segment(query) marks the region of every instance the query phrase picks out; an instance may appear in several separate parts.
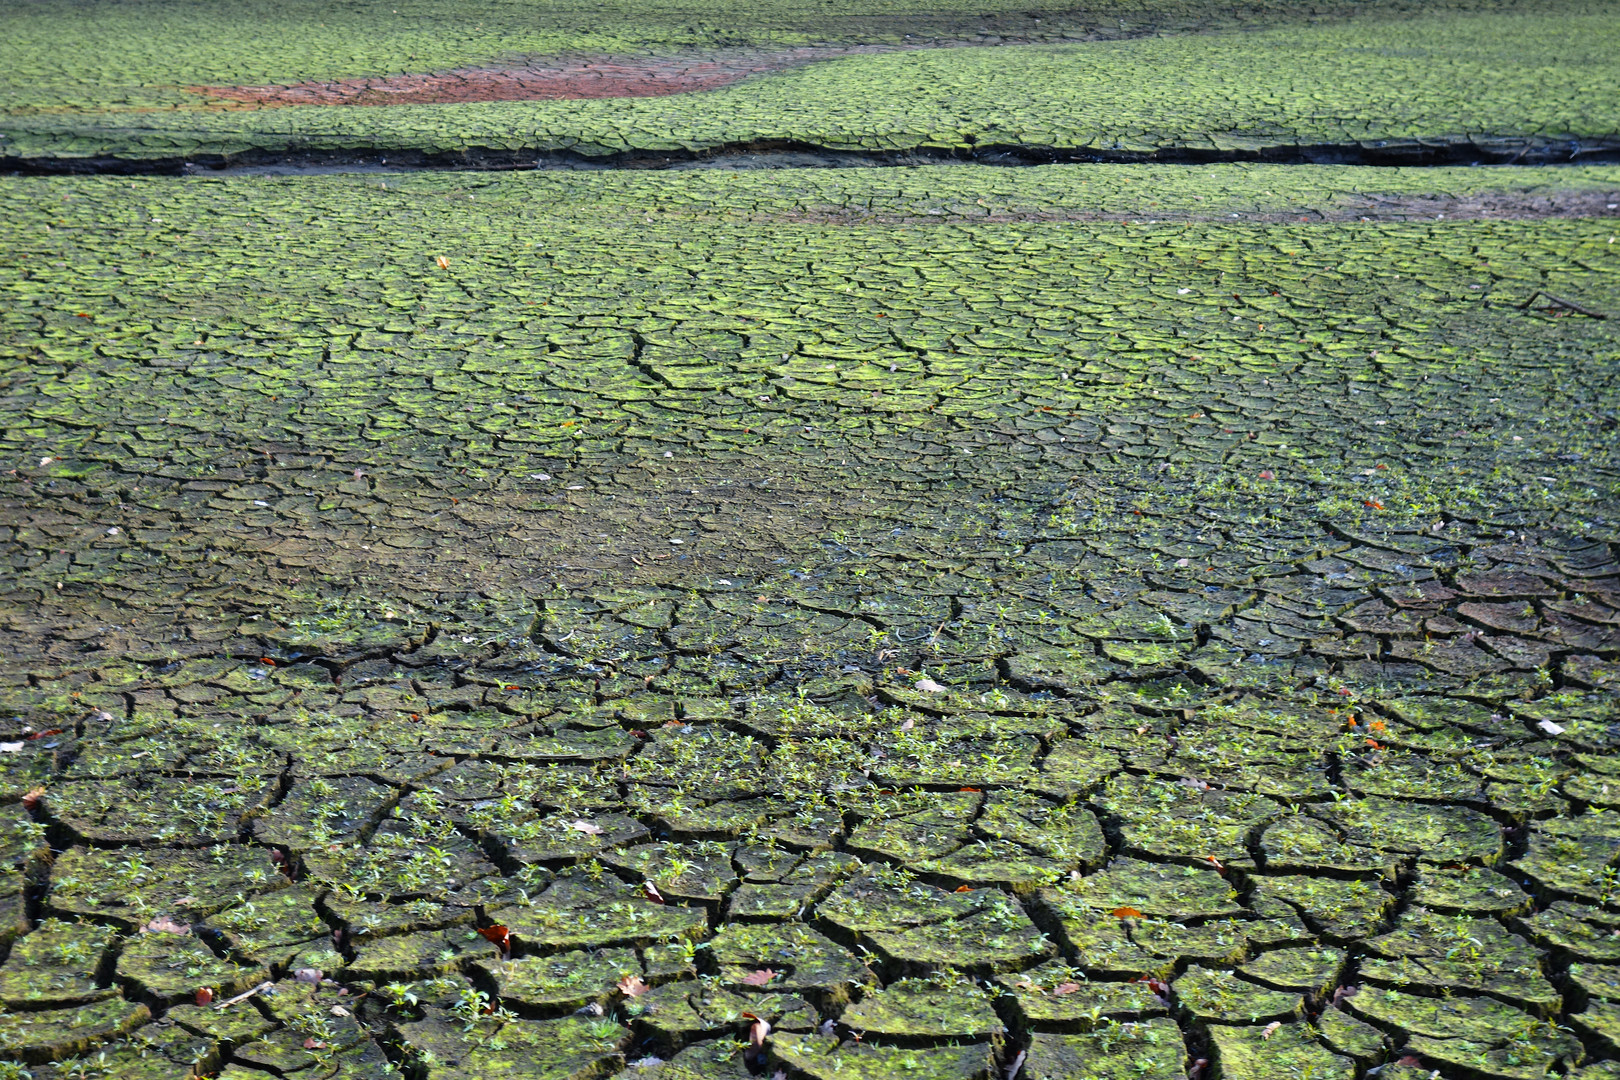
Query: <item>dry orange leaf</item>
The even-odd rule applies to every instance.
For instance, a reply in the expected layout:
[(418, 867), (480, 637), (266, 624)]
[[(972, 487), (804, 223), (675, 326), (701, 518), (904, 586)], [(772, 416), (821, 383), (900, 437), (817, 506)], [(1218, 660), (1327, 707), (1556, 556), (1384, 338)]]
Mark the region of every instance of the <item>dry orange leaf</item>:
[(442, 255), (438, 255), (435, 260), (437, 266), (441, 269), (447, 270), (449, 266), (449, 262), (448, 258)]
[(1142, 912), (1134, 907), (1128, 906), (1122, 906), (1112, 910), (1110, 914), (1118, 918), (1133, 918), (1142, 916)]
[(744, 985), (755, 986), (763, 986), (777, 976), (777, 972), (771, 969), (759, 969), (746, 976), (741, 980)]
[(1080, 984), (1073, 982), (1066, 982), (1054, 987), (1053, 994), (1060, 996), (1064, 996), (1072, 994), (1081, 989)]
[(617, 984), (618, 990), (628, 998), (636, 998), (647, 992), (650, 988), (639, 975), (626, 975)]
[(510, 954), (511, 948), (510, 933), (506, 925), (496, 924), (488, 927), (476, 928), (476, 932), (490, 942), (500, 948), (503, 954)]

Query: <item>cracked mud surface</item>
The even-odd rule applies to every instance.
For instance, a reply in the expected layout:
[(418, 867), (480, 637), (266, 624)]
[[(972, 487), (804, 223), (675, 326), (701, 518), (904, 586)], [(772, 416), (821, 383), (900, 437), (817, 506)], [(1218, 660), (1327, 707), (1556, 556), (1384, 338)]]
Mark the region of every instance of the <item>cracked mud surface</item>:
[[(292, 77), (276, 49), (255, 60), (259, 79), (226, 79), (223, 57), (196, 57), (177, 15), (161, 56), (142, 56), (120, 83), (57, 53), (58, 67), (21, 55), (9, 82), (0, 82), (0, 162), (35, 171), (221, 164), (286, 156), (323, 160), (346, 155), (424, 158), (440, 164), (533, 167), (536, 162), (656, 164), (764, 149), (859, 156), (876, 161), (905, 155), (1071, 161), (1170, 161), (1247, 160), (1401, 164), (1612, 162), (1620, 152), (1620, 87), (1612, 60), (1620, 41), (1611, 10), (1562, 2), (1529, 11), (1480, 11), (1395, 19), (1309, 19), (1238, 28), (1213, 22), (1205, 33), (1052, 32), (1032, 40), (920, 39), (869, 45), (740, 45), (643, 56), (599, 52), (558, 54), (525, 75), (493, 55), (435, 71), (410, 54), (357, 52), (322, 78)], [(214, 93), (283, 107), (223, 108)], [(50, 20), (23, 21), (22, 43), (48, 30)], [(678, 86), (684, 78), (695, 92), (644, 96)], [(604, 96), (604, 83), (636, 94)], [(402, 99), (388, 108), (348, 108)], [(722, 87), (734, 73), (747, 82)]]
[[(1620, 621), (1613, 320), (1615, 311), (1614, 171), (964, 166), (914, 170), (11, 180), (4, 209), (24, 237), (6, 274), (5, 664), (9, 957), (0, 967), (0, 1045), (45, 1077), (105, 1059), (110, 1075), (220, 1075), (637, 1076), (981, 1076), (1257, 1075), (1604, 1076), (1615, 1055)], [(1357, 220), (1376, 206), (1424, 220)]]
[(922, 166), (912, 168), (0, 179), (0, 560), (0, 1077), (443, 1078), (1094, 1078), (1098, 1080), (1615, 1080), (1620, 1074), (1620, 243), (1620, 167), (1375, 169), (1326, 166)]
[(414, 74), (265, 86), (196, 86), (190, 91), (215, 99), (227, 108), (284, 107), (300, 105), (354, 105), (367, 106), (659, 96), (720, 88), (745, 78), (860, 51), (856, 49), (811, 48), (686, 58), (596, 57), (494, 68), (467, 68), (439, 74)]

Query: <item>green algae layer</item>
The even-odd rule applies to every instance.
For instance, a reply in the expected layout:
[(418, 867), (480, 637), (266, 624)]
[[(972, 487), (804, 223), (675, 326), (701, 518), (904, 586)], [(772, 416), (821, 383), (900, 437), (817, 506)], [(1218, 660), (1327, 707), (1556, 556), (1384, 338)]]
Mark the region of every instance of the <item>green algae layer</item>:
[(19, 0), (0, 12), (0, 95), (6, 108), (88, 109), (177, 104), (187, 86), (283, 84), (506, 64), (547, 56), (661, 55), (677, 58), (715, 50), (816, 46), (953, 44), (1087, 39), (1420, 13), (1548, 12), (1602, 14), (1607, 6), (1579, 0), (1452, 0), (1443, 4), (1417, 1), (1265, 0), (1240, 6), (1208, 0), (1132, 0), (1046, 8), (1002, 0), (967, 5), (908, 0), (890, 0), (879, 9), (836, 0), (712, 0), (573, 4), (549, 0), (510, 4), (501, 0), (391, 0), (386, 4), (333, 5), (314, 0), (224, 0), (202, 5), (180, 0), (83, 0), (74, 4)]
[[(1607, 7), (1432, 15), (1427, 17), (1276, 25), (1260, 30), (976, 48), (914, 49), (848, 56), (757, 77), (740, 86), (665, 97), (564, 101), (502, 101), (358, 108), (324, 105), (244, 110), (183, 88), (190, 82), (286, 83), (434, 69), (415, 60), (400, 67), (358, 51), (347, 68), (337, 58), (287, 57), (284, 69), (203, 75), (188, 68), (115, 92), (104, 79), (82, 89), (55, 78), (15, 78), (0, 118), (0, 153), (11, 162), (127, 159), (228, 161), (258, 155), (407, 154), (442, 160), (560, 155), (587, 162), (627, 155), (689, 157), (737, 147), (787, 146), (839, 152), (980, 154), (1010, 150), (1131, 159), (1167, 155), (1447, 156), (1489, 161), (1564, 160), (1617, 149), (1620, 132), (1620, 22)], [(50, 49), (12, 70), (21, 72), (46, 57), (71, 62), (72, 50)], [(11, 40), (27, 54), (38, 31)]]
[(902, 170), (381, 175), (230, 179), (8, 178), (0, 212), (13, 227), (0, 289), (0, 1076), (721, 1078), (1114, 1078), (1443, 1076), (1482, 1080), (1613, 1077), (1620, 1033), (1620, 490), (1617, 485), (1620, 170), (955, 165)]

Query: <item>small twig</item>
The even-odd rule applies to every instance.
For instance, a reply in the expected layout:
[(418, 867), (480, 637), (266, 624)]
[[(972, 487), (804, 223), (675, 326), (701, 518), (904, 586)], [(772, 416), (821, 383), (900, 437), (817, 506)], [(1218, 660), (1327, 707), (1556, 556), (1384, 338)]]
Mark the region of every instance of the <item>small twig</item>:
[(1607, 315), (1541, 290), (1536, 290), (1524, 303), (1517, 306), (1519, 310), (1526, 310), (1533, 304), (1537, 297), (1544, 297), (1551, 302), (1551, 306), (1561, 307), (1596, 319), (1603, 320), (1607, 319)]
[(214, 1005), (215, 1011), (221, 1011), (261, 993), (274, 988), (274, 982), (264, 982), (236, 996)]
[(1511, 165), (1515, 164), (1524, 157), (1527, 152), (1531, 149), (1532, 143), (1526, 142), (1514, 156), (1504, 163), (1506, 165)]

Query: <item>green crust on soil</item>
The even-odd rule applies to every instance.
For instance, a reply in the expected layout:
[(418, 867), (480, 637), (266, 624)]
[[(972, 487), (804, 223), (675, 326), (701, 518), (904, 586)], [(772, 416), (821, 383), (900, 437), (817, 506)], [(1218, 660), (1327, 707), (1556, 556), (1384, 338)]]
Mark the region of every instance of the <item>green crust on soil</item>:
[(1007, 1030), (991, 1006), (990, 998), (970, 982), (957, 982), (947, 978), (932, 980), (902, 979), (844, 1009), (840, 1021), (848, 1028), (868, 1035), (902, 1040), (957, 1038), (978, 1041), (989, 1039), (998, 1043)]
[(1024, 1067), (1031, 1080), (1056, 1080), (1075, 1075), (1130, 1075), (1162, 1080), (1175, 1080), (1186, 1075), (1186, 1052), (1180, 1031), (1166, 1018), (1121, 1023), (1110, 1022), (1088, 1034), (1038, 1034), (1033, 1036)]
[(8, 157), (119, 155), (141, 157), (319, 149), (454, 152), (476, 147), (604, 156), (633, 149), (668, 153), (768, 140), (835, 149), (894, 151), (1019, 146), (1146, 154), (1165, 148), (1247, 152), (1266, 147), (1455, 144), (1468, 148), (1613, 138), (1613, 20), (1599, 13), (1527, 12), (1281, 27), (1244, 34), (1165, 36), (1073, 44), (937, 49), (848, 56), (753, 80), (746, 86), (669, 97), (348, 108), (317, 106), (248, 110), (209, 109), (209, 99), (175, 89), (126, 91), (130, 103), (109, 108), (70, 85), (21, 81), (5, 126)]
[(1272, 1030), (1268, 1027), (1219, 1025), (1210, 1028), (1210, 1039), (1221, 1076), (1230, 1080), (1266, 1080), (1304, 1075), (1349, 1080), (1356, 1076), (1355, 1064), (1350, 1058), (1333, 1053), (1320, 1043), (1308, 1024), (1286, 1023)]
[[(1543, 153), (1586, 160), (1612, 132), (1613, 15), (1571, 6), (1377, 10), (1219, 12), (1192, 0), (1089, 13), (796, 10), (764, 34), (753, 12), (717, 36), (722, 9), (641, 12), (645, 39), (621, 41), (628, 15), (462, 7), (400, 9), (413, 27), (468, 21), (420, 63), (481, 63), (563, 38), (611, 50), (693, 45), (680, 64), (809, 41), (975, 45), (848, 54), (719, 91), (632, 100), (154, 112), (144, 129), (106, 127), (109, 103), (188, 94), (173, 80), (399, 74), (404, 36), (349, 33), (385, 10), (335, 13), (248, 56), (235, 30), (154, 59), (153, 44), (242, 8), (230, 3), (131, 34), (95, 78), (11, 79), (1, 153), (189, 153), (237, 131), (361, 154), (387, 136), (429, 154), (499, 130), (501, 145), (686, 151), (741, 132), (796, 133), (817, 144), (989, 154), (985, 137), (1111, 154), (1244, 153), (1323, 140), (1378, 153), (1462, 153), (1522, 164), (1500, 169), (1170, 164), (66, 177), (0, 179), (0, 560), (0, 1022), (12, 1058), (41, 1076), (466, 1077), (1006, 1076), (1158, 1078), (1377, 1074), (1380, 1080), (1615, 1080), (1616, 816), (1620, 578), (1613, 166), (1521, 167)], [(4, 26), (81, 26), (89, 6), (0, 14)], [(728, 164), (827, 165), (829, 157), (780, 149)], [(28, 60), (85, 70), (81, 44)]]

